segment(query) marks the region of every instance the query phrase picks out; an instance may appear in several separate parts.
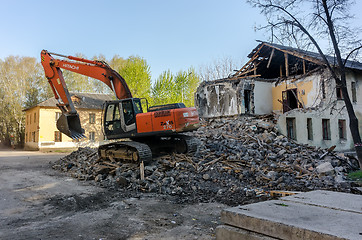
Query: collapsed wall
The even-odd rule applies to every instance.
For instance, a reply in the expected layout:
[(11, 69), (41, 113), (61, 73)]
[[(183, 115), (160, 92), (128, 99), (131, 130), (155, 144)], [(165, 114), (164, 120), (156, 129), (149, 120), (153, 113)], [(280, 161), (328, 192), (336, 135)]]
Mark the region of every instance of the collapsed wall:
[(195, 93), (195, 104), (201, 118), (226, 117), (244, 114), (254, 114), (258, 115), (269, 114), (272, 112), (272, 81), (255, 78), (245, 78), (243, 79), (221, 79), (213, 81), (202, 82)]

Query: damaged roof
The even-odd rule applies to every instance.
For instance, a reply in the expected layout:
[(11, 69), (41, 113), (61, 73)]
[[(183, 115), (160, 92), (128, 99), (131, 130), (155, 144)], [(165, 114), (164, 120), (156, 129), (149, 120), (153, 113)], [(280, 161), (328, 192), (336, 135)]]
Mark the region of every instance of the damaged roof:
[[(102, 104), (106, 101), (114, 100), (114, 95), (109, 94), (91, 93), (78, 93), (70, 92), (70, 95), (74, 104), (75, 108), (80, 109), (102, 109)], [(37, 106), (42, 107), (57, 107), (58, 101), (54, 98), (56, 97), (52, 97), (29, 108), (22, 110), (24, 111), (28, 110)]]
[[(281, 45), (273, 43), (264, 42), (260, 41), (260, 44), (247, 56), (251, 59), (245, 65), (232, 76), (232, 78), (254, 77), (259, 77), (271, 79), (272, 78), (276, 78), (284, 76), (304, 74), (325, 65), (322, 58), (319, 53), (311, 52), (296, 48)], [(345, 67), (351, 69), (362, 71), (362, 63), (348, 60), (346, 63)], [(336, 58), (331, 56), (325, 56), (331, 65), (336, 65)]]

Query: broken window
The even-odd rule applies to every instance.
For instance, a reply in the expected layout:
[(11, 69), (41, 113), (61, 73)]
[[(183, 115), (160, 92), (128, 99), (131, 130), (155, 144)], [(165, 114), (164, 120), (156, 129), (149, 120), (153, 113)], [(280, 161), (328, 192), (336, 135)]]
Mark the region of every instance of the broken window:
[(250, 111), (250, 104), (251, 94), (251, 90), (244, 90), (244, 101), (245, 113), (249, 113)]
[(291, 89), (282, 92), (282, 96), (283, 102), (282, 100), (283, 108), (283, 113), (284, 113), (293, 109), (298, 108), (297, 90), (298, 89)]
[(312, 122), (312, 118), (307, 118), (307, 132), (308, 140), (313, 140), (313, 135)]
[(337, 100), (342, 100), (343, 98), (342, 89), (340, 87), (336, 87), (336, 92)]
[(352, 96), (352, 100), (353, 102), (357, 102), (356, 86), (356, 82), (351, 82), (351, 88)]
[(341, 140), (346, 140), (346, 120), (339, 119), (338, 122), (339, 138)]
[(286, 118), (287, 137), (291, 139), (296, 140), (296, 129), (295, 118)]
[(57, 142), (62, 142), (62, 136), (60, 131), (55, 131), (54, 134), (54, 141)]
[(331, 139), (330, 132), (330, 120), (328, 119), (322, 119), (322, 128), (323, 140), (329, 140)]

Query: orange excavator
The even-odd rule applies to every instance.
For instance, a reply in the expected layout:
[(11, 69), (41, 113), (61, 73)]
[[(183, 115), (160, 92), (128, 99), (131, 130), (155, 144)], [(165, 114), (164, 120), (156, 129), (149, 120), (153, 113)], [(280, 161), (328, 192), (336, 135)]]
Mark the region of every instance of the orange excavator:
[[(57, 122), (57, 127), (59, 131), (74, 139), (79, 139), (85, 137), (84, 132), (81, 125), (79, 116), (75, 108), (63, 77), (61, 69), (67, 70), (100, 80), (113, 90), (116, 96), (117, 100), (111, 101), (106, 101), (103, 105), (103, 114), (102, 118), (103, 128), (103, 132), (107, 140), (119, 140), (99, 146), (98, 150), (101, 158), (106, 158), (118, 160), (127, 160), (139, 162), (146, 162), (152, 160), (152, 154), (157, 154), (166, 151), (175, 151), (181, 153), (191, 152), (196, 150), (197, 146), (195, 139), (181, 133), (196, 130), (199, 126), (199, 117), (196, 108), (192, 107), (187, 107), (182, 103), (169, 104), (149, 107), (147, 99), (141, 98), (133, 98), (131, 92), (122, 76), (114, 70), (104, 61), (92, 60), (70, 56), (66, 56), (41, 50), (41, 63), (44, 69), (46, 77), (58, 102), (57, 106), (63, 112)], [(53, 58), (53, 55), (63, 58), (57, 59)]]

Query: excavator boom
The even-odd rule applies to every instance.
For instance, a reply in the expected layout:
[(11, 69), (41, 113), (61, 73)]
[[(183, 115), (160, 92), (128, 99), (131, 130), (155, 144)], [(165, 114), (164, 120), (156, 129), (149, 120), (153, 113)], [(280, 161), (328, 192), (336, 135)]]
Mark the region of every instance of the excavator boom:
[[(70, 56), (66, 56), (49, 52), (44, 49), (41, 53), (41, 63), (44, 69), (47, 78), (55, 97), (58, 101), (57, 105), (63, 113), (57, 122), (57, 127), (61, 132), (74, 139), (84, 137), (84, 132), (81, 126), (79, 117), (71, 99), (70, 95), (63, 77), (61, 69), (65, 69), (74, 72), (100, 80), (112, 89), (118, 99), (132, 98), (132, 95), (124, 79), (106, 63), (102, 61), (96, 61)], [(63, 57), (65, 60), (54, 59), (52, 55)]]

